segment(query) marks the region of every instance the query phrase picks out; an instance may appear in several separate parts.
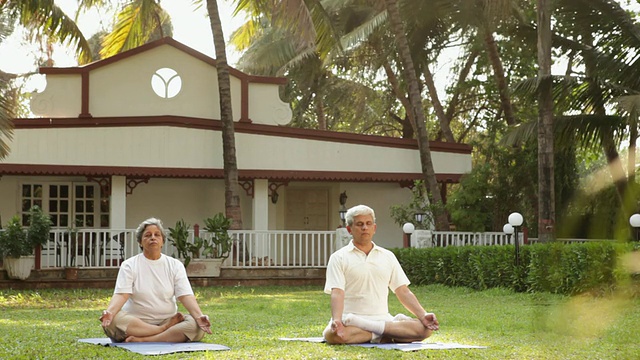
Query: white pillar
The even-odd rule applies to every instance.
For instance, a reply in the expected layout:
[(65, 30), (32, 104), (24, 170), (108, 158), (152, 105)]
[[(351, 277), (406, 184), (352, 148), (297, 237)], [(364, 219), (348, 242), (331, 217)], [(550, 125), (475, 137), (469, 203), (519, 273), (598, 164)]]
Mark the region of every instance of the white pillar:
[(126, 176), (112, 176), (111, 183), (110, 213), (110, 228), (115, 229), (119, 229), (121, 230), (126, 228)]
[(432, 232), (429, 230), (415, 230), (413, 234), (412, 235), (412, 247), (420, 248), (429, 247), (433, 247), (432, 236)]
[[(110, 235), (111, 239), (115, 236), (119, 236), (120, 232), (126, 229), (126, 176), (111, 176), (110, 214), (110, 228), (117, 230), (112, 232)], [(111, 240), (111, 243), (104, 245), (105, 249), (109, 249), (109, 253), (120, 251), (120, 243), (117, 241)], [(136, 245), (125, 244), (124, 257), (125, 259), (135, 254), (131, 249), (131, 247)], [(112, 254), (110, 258), (114, 258)]]
[[(268, 230), (268, 217), (269, 198), (268, 179), (255, 179), (254, 182), (253, 213), (253, 230)], [(258, 258), (262, 258), (269, 255), (268, 252), (268, 237), (266, 234), (262, 235), (256, 236), (254, 247), (255, 250), (252, 255)]]

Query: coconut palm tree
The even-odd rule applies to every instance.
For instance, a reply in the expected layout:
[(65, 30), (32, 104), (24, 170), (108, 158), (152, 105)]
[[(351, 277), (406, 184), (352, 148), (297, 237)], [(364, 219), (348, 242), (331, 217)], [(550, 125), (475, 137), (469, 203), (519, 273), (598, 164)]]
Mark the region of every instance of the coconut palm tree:
[(539, 115), (538, 126), (538, 237), (543, 243), (555, 238), (555, 212), (554, 157), (553, 110), (551, 67), (552, 63), (551, 48), (551, 9), (551, 0), (537, 0), (538, 55), (538, 61), (539, 67), (538, 78), (540, 82), (538, 100)]
[[(11, 119), (13, 116), (13, 105), (7, 93), (10, 89), (10, 81), (16, 76), (0, 71), (0, 160), (6, 157), (9, 153), (9, 142), (12, 138), (13, 130)], [(13, 30), (12, 22), (5, 13), (0, 13), (0, 44)]]
[[(435, 209), (443, 209), (443, 202), (439, 186), (436, 179), (428, 141), (429, 137), (426, 128), (426, 121), (422, 104), (422, 97), (420, 93), (420, 88), (411, 55), (411, 51), (409, 46), (396, 0), (385, 0), (385, 6), (389, 19), (390, 27), (395, 38), (398, 52), (402, 62), (404, 77), (409, 89), (409, 98), (412, 106), (410, 110), (414, 112), (422, 170), (426, 182), (430, 200)], [(444, 210), (435, 215), (435, 220), (436, 228), (440, 230), (448, 230), (449, 226), (449, 222)]]
[(242, 229), (242, 217), (239, 193), (237, 160), (236, 157), (235, 137), (232, 108), (230, 78), (229, 73), (229, 66), (227, 62), (226, 47), (220, 18), (218, 8), (217, 0), (207, 0), (207, 8), (210, 20), (216, 54), (216, 67), (218, 76), (219, 92), (219, 101), (222, 125), (223, 153), (224, 178), (225, 186), (225, 211), (227, 218), (232, 220), (231, 229)]

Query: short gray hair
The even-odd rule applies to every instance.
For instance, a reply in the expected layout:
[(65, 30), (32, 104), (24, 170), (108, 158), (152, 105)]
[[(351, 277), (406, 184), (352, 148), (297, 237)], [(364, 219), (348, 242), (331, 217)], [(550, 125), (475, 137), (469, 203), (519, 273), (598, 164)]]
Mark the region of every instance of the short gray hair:
[(141, 244), (142, 236), (145, 230), (148, 226), (154, 225), (158, 227), (162, 234), (163, 240), (164, 241), (166, 240), (167, 236), (161, 220), (156, 218), (151, 218), (147, 219), (144, 221), (137, 227), (136, 232), (136, 238), (138, 243)]
[(358, 205), (350, 208), (347, 212), (345, 216), (345, 221), (347, 226), (352, 226), (354, 219), (354, 217), (364, 215), (371, 215), (375, 224), (376, 220), (375, 213), (373, 209), (365, 205)]

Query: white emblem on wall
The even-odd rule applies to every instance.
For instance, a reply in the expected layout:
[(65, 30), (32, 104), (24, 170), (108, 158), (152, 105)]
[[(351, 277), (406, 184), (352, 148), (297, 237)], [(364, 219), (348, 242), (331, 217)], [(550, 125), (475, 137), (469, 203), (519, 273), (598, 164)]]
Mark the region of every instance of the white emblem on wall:
[(151, 81), (151, 85), (154, 92), (160, 97), (168, 99), (176, 96), (180, 91), (182, 86), (182, 82), (181, 78), (176, 71), (170, 68), (161, 68), (156, 71), (153, 75)]

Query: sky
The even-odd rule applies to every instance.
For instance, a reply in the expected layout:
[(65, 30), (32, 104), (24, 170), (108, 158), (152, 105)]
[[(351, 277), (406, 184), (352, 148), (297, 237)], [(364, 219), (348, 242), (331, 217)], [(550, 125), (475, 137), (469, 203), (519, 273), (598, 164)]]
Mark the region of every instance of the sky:
[[(173, 39), (186, 45), (211, 57), (215, 57), (215, 52), (206, 5), (196, 10), (190, 1), (165, 0), (160, 3), (171, 17), (174, 29)], [(39, 51), (36, 45), (26, 43), (23, 37), (24, 31), (16, 31), (13, 35), (0, 44), (0, 69), (5, 72), (19, 74), (38, 71), (35, 62)], [(224, 36), (228, 40), (232, 32), (245, 22), (244, 16), (233, 17), (232, 0), (218, 0), (219, 10), (222, 23)], [(87, 38), (100, 30), (102, 23), (110, 21), (110, 15), (92, 10), (80, 17), (77, 23)], [(53, 53), (53, 57), (56, 67), (76, 66), (77, 62), (72, 51), (65, 47), (56, 46)], [(77, 9), (77, 0), (55, 0), (56, 4), (70, 16), (74, 16)], [(42, 90), (45, 85), (43, 76), (37, 75), (26, 84), (26, 91)], [(227, 54), (230, 65), (234, 65), (240, 56), (227, 46)]]

